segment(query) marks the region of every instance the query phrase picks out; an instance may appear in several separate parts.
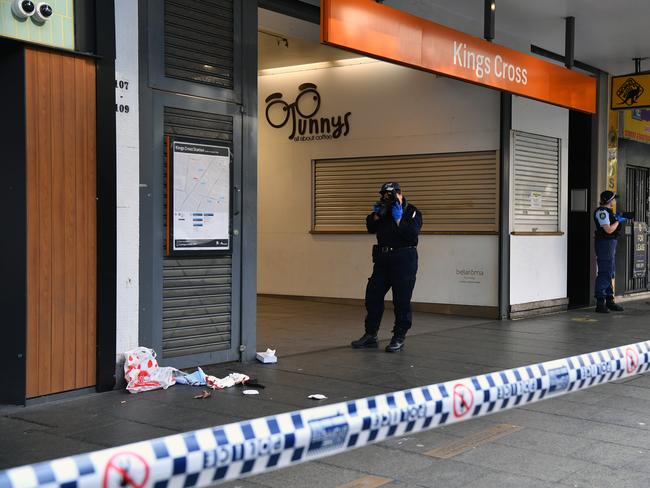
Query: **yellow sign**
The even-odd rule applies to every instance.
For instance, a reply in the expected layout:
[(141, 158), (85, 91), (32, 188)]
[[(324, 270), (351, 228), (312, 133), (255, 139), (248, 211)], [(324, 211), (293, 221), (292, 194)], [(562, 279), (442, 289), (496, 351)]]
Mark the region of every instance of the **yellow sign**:
[(622, 137), (644, 143), (650, 144), (650, 110), (638, 109), (626, 111), (624, 114), (624, 122), (623, 126)]
[(611, 109), (626, 109), (650, 107), (650, 72), (643, 74), (633, 74), (613, 77), (611, 81)]

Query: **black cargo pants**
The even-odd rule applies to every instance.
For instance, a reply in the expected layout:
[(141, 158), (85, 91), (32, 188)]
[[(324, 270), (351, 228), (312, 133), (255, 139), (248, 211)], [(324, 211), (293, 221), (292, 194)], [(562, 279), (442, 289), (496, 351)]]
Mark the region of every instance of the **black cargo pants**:
[(368, 281), (365, 297), (365, 304), (367, 313), (365, 321), (365, 329), (367, 334), (376, 335), (379, 329), (384, 310), (384, 299), (388, 291), (392, 288), (395, 319), (393, 334), (403, 338), (412, 325), (411, 299), (416, 280), (416, 276), (418, 265), (418, 256), (416, 248), (410, 247), (379, 254), (375, 261), (372, 274)]

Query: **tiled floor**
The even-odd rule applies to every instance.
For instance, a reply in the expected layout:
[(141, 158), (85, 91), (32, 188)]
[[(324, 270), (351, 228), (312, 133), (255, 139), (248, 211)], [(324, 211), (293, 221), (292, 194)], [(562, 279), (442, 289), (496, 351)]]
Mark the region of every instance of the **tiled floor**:
[[(257, 350), (277, 349), (277, 354), (285, 356), (345, 346), (364, 333), (364, 324), (365, 311), (362, 306), (336, 304), (302, 300), (293, 300), (284, 298), (260, 297), (258, 301), (258, 325)], [(487, 322), (489, 319), (481, 319), (422, 313), (414, 312), (413, 317), (413, 328), (408, 332), (410, 336), (443, 331)], [(379, 334), (380, 339), (390, 339), (394, 318), (393, 309), (386, 309)]]

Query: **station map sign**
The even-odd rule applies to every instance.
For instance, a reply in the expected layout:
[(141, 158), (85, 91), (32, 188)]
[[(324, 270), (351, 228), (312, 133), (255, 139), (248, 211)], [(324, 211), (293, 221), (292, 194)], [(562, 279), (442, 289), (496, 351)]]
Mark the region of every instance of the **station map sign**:
[(187, 140), (172, 139), (170, 151), (171, 155), (168, 171), (171, 176), (171, 192), (169, 192), (168, 224), (170, 228), (169, 254), (184, 254), (205, 253), (211, 251), (225, 251), (231, 248), (230, 224), (231, 206), (231, 165), (230, 148), (223, 146)]

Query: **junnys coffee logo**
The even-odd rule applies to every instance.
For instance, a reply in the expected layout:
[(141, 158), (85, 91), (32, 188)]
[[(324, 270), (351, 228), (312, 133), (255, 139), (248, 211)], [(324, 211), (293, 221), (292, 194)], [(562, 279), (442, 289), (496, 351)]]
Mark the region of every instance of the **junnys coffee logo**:
[(312, 83), (304, 83), (299, 86), (299, 92), (294, 102), (289, 104), (283, 98), (283, 94), (279, 92), (273, 93), (266, 98), (266, 119), (271, 126), (278, 129), (288, 126), (291, 130), (288, 139), (298, 142), (336, 139), (348, 135), (350, 128), (350, 120), (351, 112), (336, 116), (326, 117), (319, 117), (318, 112), (321, 105), (321, 97), (317, 90), (317, 86)]

